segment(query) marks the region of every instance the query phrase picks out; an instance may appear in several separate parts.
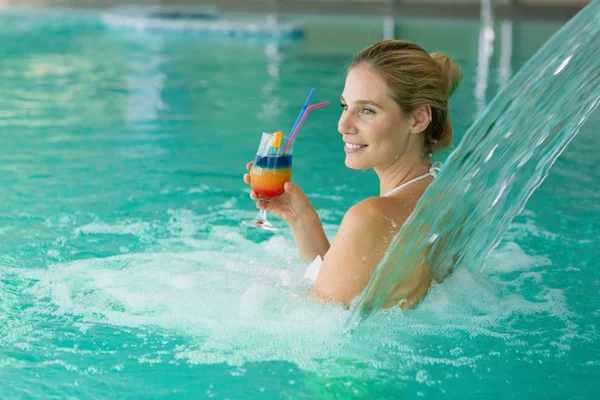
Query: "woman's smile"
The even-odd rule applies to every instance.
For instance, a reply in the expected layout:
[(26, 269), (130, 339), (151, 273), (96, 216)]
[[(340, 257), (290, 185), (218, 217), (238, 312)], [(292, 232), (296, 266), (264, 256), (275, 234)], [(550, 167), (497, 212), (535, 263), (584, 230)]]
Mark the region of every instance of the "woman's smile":
[(344, 149), (346, 153), (355, 153), (360, 151), (369, 146), (367, 145), (361, 144), (348, 141), (344, 141), (345, 143)]

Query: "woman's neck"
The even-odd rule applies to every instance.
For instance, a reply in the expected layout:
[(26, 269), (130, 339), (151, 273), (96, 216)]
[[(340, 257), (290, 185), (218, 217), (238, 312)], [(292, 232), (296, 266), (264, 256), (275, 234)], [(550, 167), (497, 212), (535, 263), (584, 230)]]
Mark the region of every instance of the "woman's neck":
[(409, 157), (407, 154), (399, 158), (389, 165), (385, 167), (375, 167), (374, 169), (380, 180), (380, 196), (381, 196), (402, 184), (410, 180), (427, 173), (431, 164), (430, 159), (418, 153), (416, 156)]

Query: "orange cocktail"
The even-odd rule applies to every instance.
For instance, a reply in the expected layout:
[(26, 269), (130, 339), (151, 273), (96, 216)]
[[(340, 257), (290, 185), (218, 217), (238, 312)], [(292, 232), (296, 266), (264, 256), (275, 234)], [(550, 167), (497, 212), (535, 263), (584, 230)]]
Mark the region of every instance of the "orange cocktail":
[(286, 154), (284, 155), (267, 155), (263, 156), (257, 155), (250, 172), (252, 190), (259, 196), (265, 199), (272, 199), (277, 197), (284, 193), (284, 184), (290, 181), (291, 177), (291, 172), (292, 154)]

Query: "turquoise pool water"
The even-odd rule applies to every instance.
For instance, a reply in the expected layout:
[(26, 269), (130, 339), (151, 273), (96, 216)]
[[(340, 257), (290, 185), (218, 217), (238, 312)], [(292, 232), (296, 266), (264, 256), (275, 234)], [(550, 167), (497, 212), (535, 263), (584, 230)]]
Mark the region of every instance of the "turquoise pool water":
[[(344, 169), (341, 137), (336, 132), (337, 98), (343, 85), (343, 67), (355, 51), (379, 37), (377, 21), (306, 19), (309, 29), (303, 41), (282, 43), (198, 38), (168, 34), (131, 34), (107, 31), (94, 13), (66, 12), (0, 13), (0, 145), (0, 390), (0, 398), (209, 398), (228, 399), (331, 398), (597, 398), (600, 392), (599, 303), (600, 170), (599, 115), (597, 111), (560, 158), (487, 263), (458, 272), (438, 286), (415, 311), (390, 310), (367, 320), (352, 336), (342, 331), (348, 313), (338, 307), (317, 305), (304, 298), (306, 288), (301, 279), (305, 265), (297, 259), (289, 233), (272, 235), (241, 228), (238, 222), (257, 213), (241, 179), (246, 161), (252, 160), (262, 130), (289, 129), (310, 87), (318, 87), (315, 101), (330, 100), (335, 106), (312, 113), (294, 146), (294, 179), (307, 191), (321, 215), (332, 237), (347, 206), (378, 191), (373, 174)], [(458, 140), (509, 75), (518, 69), (561, 24), (514, 22), (510, 61), (500, 39), (507, 26), (498, 23), (494, 53), (487, 62), (477, 58), (478, 26), (473, 22), (410, 20), (398, 25), (401, 36), (423, 43), (429, 50), (442, 49), (458, 59), (466, 76), (451, 105)]]

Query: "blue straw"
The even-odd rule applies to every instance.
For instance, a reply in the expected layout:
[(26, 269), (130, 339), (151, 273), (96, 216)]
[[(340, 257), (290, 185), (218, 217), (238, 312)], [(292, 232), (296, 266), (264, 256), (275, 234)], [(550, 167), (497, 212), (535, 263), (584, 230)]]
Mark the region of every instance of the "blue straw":
[(293, 126), (292, 130), (290, 131), (290, 135), (295, 131), (297, 126), (301, 120), (305, 112), (311, 101), (316, 89), (312, 88), (302, 108), (298, 117)]

